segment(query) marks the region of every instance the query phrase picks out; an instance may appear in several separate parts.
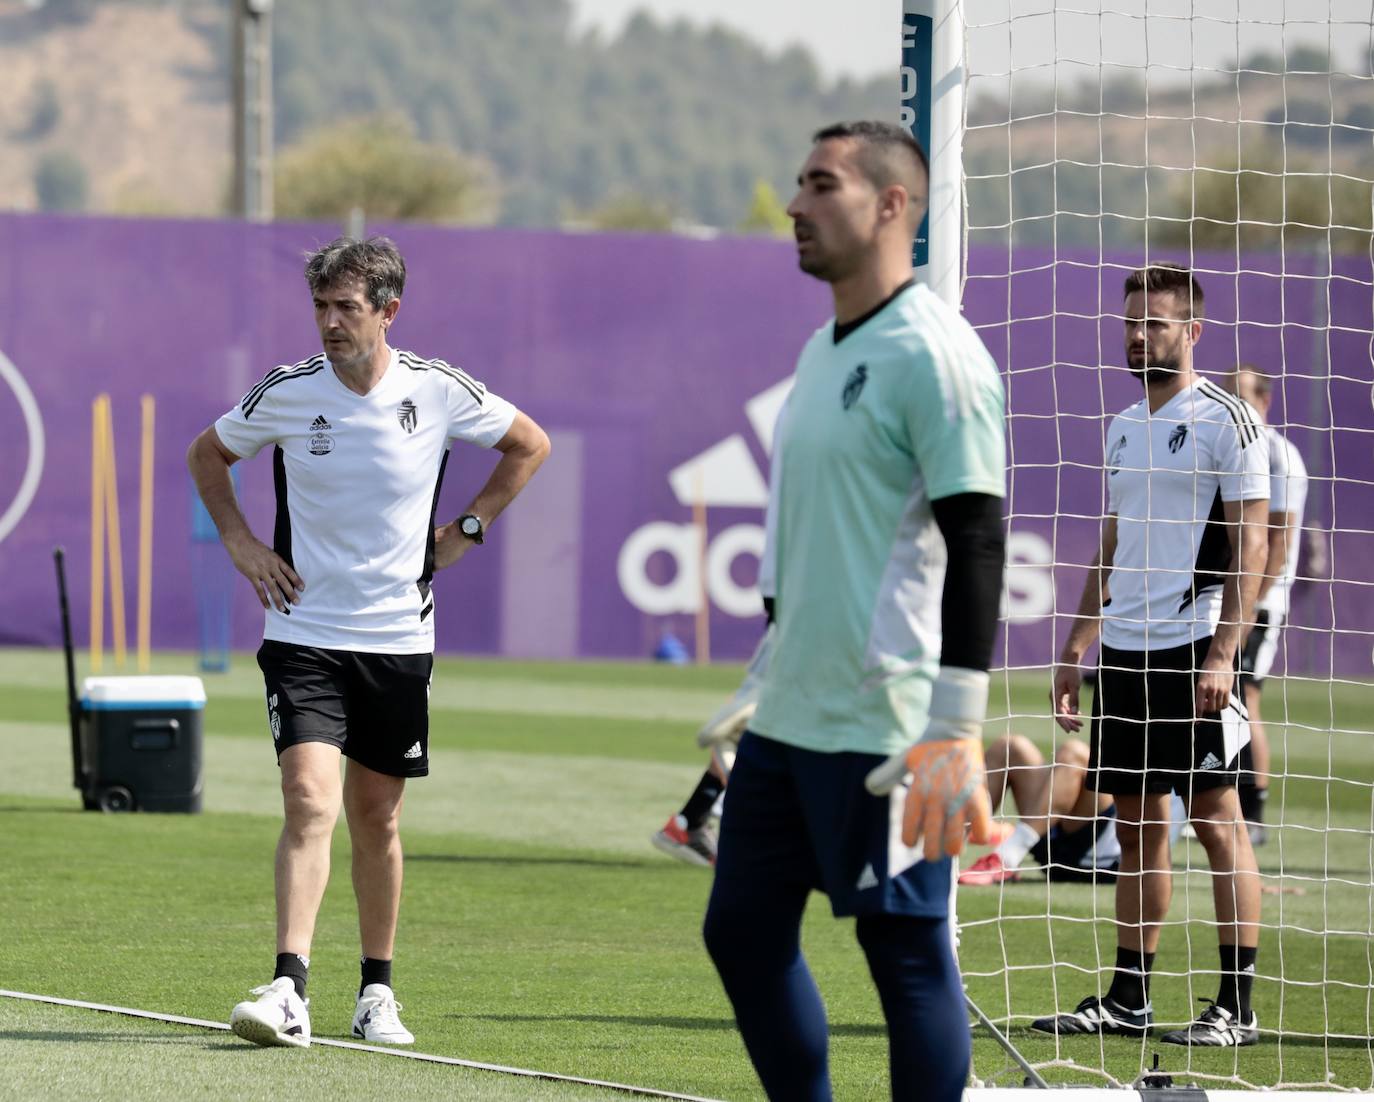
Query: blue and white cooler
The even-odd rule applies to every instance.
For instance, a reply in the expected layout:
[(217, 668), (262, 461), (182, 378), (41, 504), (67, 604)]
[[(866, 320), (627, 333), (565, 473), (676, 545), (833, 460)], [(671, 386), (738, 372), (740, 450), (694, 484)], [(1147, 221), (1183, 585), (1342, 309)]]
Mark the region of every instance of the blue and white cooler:
[(108, 811), (199, 812), (202, 806), (203, 716), (206, 698), (201, 679), (191, 676), (86, 677), (80, 700), (80, 728), (78, 772), (85, 808)]

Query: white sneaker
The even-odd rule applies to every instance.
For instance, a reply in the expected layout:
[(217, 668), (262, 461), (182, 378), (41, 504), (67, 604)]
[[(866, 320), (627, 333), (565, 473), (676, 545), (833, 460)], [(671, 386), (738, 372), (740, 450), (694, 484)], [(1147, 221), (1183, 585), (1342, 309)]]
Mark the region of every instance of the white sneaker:
[(235, 1034), (253, 1043), (264, 1046), (310, 1047), (310, 1027), (307, 1002), (297, 995), (293, 982), (289, 977), (280, 977), (270, 984), (252, 989), (251, 994), (259, 997), (238, 1003), (231, 1012), (230, 1027)]
[(414, 1043), (414, 1037), (399, 1020), (398, 1013), (403, 1007), (395, 1000), (393, 990), (387, 985), (374, 983), (364, 987), (357, 1003), (352, 1023), (352, 1034), (356, 1037), (371, 1042), (408, 1045)]

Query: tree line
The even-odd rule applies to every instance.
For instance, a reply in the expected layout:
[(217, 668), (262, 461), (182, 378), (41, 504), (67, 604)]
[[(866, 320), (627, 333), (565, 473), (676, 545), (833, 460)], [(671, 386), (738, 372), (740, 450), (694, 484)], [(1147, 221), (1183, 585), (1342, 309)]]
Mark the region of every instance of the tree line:
[[(575, 28), (571, 0), (360, 0), (282, 0), (273, 6), (278, 216), (341, 219), (358, 207), (370, 218), (665, 231), (688, 224), (751, 232), (787, 232), (783, 205), (812, 130), (839, 118), (896, 117), (897, 78), (827, 81), (805, 48), (772, 49), (735, 31), (637, 14), (614, 37)], [(1328, 244), (1337, 251), (1366, 251), (1370, 236), (1370, 173), (1357, 167), (1368, 155), (1374, 120), (1367, 74), (1331, 74), (1328, 55), (1300, 45), (1286, 58), (1257, 53), (1230, 73), (1200, 73), (1191, 88), (1160, 96), (1138, 73), (1112, 72), (1058, 87), (1032, 81), (990, 91), (981, 79), (971, 85), (965, 159), (971, 240), (1135, 244), (1146, 239), (1211, 248), (1272, 248)], [(1208, 96), (1233, 89), (1252, 103), (1255, 137), (1231, 148), (1199, 147), (1198, 164), (1183, 171), (1135, 163), (1133, 121), (1155, 115), (1180, 117)], [(32, 33), (83, 20), (100, 4), (173, 4), (210, 42), (221, 67), (199, 76), (201, 94), (228, 98), (231, 18), (228, 0), (48, 0), (44, 7), (5, 25)], [(58, 155), (40, 164), (36, 185), (46, 206), (80, 205), (81, 168)], [(1030, 141), (1018, 156), (1017, 129), (1049, 116), (1066, 136), (1077, 116), (1079, 145), (1056, 139), (1056, 160), (1046, 161), (1044, 142)], [(34, 102), (29, 131), (50, 129), (58, 105), (51, 85)]]

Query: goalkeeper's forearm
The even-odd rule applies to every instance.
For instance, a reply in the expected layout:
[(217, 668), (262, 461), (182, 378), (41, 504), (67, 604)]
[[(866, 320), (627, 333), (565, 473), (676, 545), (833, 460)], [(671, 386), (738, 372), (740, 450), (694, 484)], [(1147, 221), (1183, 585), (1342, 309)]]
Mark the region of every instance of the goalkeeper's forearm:
[(988, 679), (1002, 590), (1005, 552), (1001, 497), (969, 493), (943, 498), (931, 503), (934, 515), (946, 543), (948, 562), (942, 597), (942, 647), (940, 671), (932, 691), (928, 725), (920, 741), (980, 736), (986, 712)]
[(946, 543), (948, 560), (941, 604), (942, 634), (941, 668), (987, 673), (991, 661), (1002, 590), (1005, 548), (1001, 511), (1003, 499), (986, 494), (966, 493), (940, 499), (932, 503), (934, 516)]

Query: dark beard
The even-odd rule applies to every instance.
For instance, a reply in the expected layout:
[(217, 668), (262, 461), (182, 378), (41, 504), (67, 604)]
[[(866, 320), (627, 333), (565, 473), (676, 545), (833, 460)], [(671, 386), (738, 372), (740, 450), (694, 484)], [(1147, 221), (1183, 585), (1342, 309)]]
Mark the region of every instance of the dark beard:
[(1176, 360), (1148, 362), (1142, 368), (1130, 367), (1130, 372), (1146, 386), (1163, 383), (1168, 381), (1179, 373), (1179, 364)]

